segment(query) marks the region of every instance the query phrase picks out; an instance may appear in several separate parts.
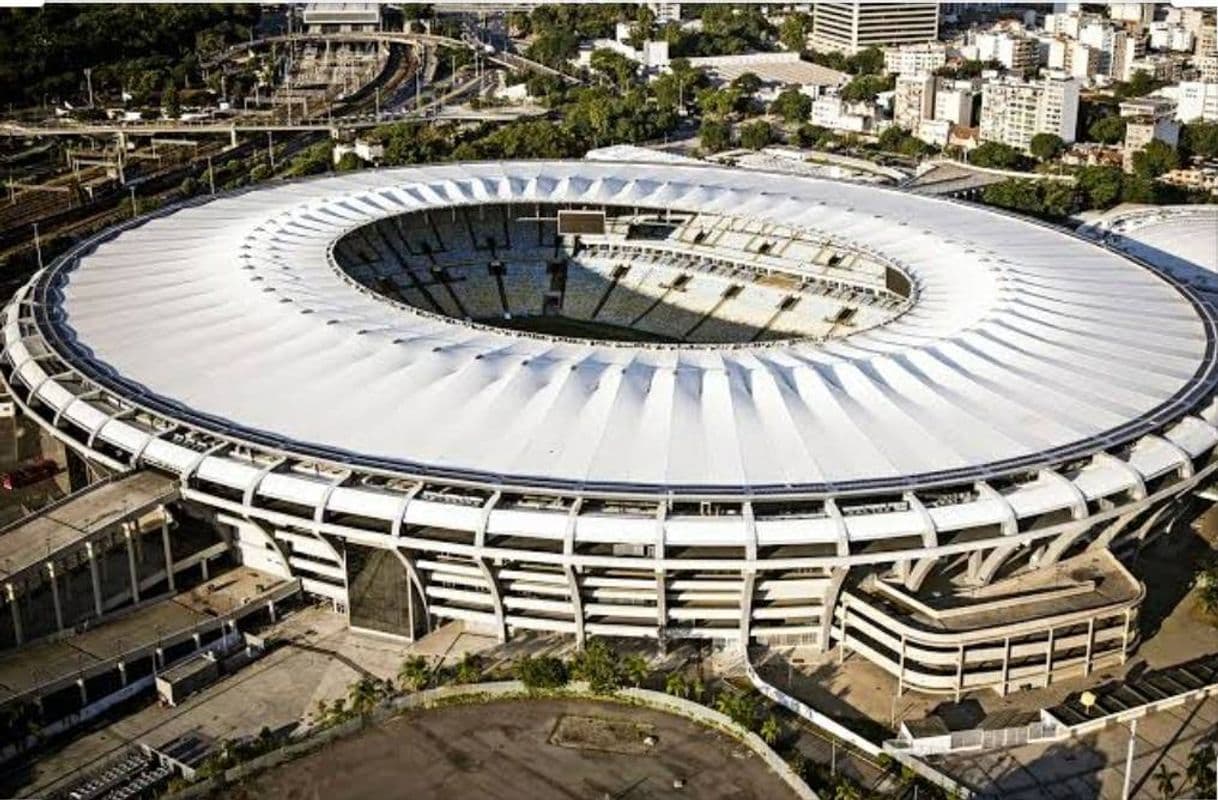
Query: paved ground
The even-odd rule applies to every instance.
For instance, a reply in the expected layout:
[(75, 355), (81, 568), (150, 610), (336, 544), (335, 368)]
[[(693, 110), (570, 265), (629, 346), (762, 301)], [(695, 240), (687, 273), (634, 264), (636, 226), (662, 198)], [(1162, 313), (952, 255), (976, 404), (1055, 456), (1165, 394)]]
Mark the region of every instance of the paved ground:
[[(43, 795), (72, 781), (74, 774), (96, 768), (139, 740), (157, 746), (188, 732), (196, 731), (219, 740), (257, 734), (264, 727), (290, 730), (323, 699), (329, 702), (345, 695), (349, 685), (361, 676), (394, 677), (406, 655), (418, 653), (433, 662), (455, 663), (466, 651), (482, 651), (496, 643), (493, 638), (464, 632), (459, 624), (447, 625), (411, 646), (352, 633), (346, 629), (346, 618), (324, 607), (310, 607), (292, 614), (264, 633), (287, 641), (259, 661), (173, 708), (161, 708), (150, 702), (120, 718), (106, 718), (44, 754), (36, 763), (0, 767), (0, 797), (15, 795)], [(556, 637), (509, 644), (495, 650), (505, 656), (529, 648), (539, 650), (571, 645)]]
[[(655, 711), (604, 703), (542, 700), (493, 703), (488, 706), (461, 706), (408, 714), (270, 772), (236, 790), (226, 789), (227, 798), (387, 798), (529, 798), (535, 800), (617, 797), (635, 799), (674, 797), (714, 800), (720, 798), (779, 800), (793, 795), (783, 782), (753, 753), (735, 740), (683, 719)], [(646, 755), (630, 755), (551, 744), (553, 730), (565, 714), (620, 719), (650, 726), (657, 741)], [(684, 789), (673, 788), (676, 778), (685, 781)]]

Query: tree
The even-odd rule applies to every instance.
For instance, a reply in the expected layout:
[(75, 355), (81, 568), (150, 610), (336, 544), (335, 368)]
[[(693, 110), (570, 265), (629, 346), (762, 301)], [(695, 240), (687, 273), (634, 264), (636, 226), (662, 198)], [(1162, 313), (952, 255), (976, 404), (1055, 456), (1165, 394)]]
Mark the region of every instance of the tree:
[(1190, 794), (1197, 797), (1212, 797), (1215, 792), (1215, 761), (1216, 757), (1215, 746), (1211, 741), (1194, 747), (1187, 763), (1185, 773), (1192, 790)]
[(882, 50), (873, 46), (861, 50), (849, 59), (849, 71), (856, 75), (878, 75), (884, 68), (884, 55)]
[(352, 171), (362, 169), (363, 163), (359, 157), (353, 152), (347, 152), (342, 155), (336, 165), (336, 170), (340, 172)]
[(984, 188), (982, 195), (983, 201), (987, 204), (1030, 214), (1040, 214), (1043, 210), (1043, 205), (1035, 181), (1023, 179), (1009, 179), (1001, 182), (988, 185)]
[(750, 72), (745, 72), (734, 79), (731, 83), (731, 88), (735, 90), (742, 96), (749, 96), (753, 95), (760, 90), (762, 83), (761, 79), (754, 73)]
[(808, 14), (800, 12), (794, 12), (787, 15), (779, 27), (778, 37), (783, 47), (790, 51), (799, 52), (805, 48), (808, 34), (811, 28), (811, 19)]
[(649, 662), (642, 656), (636, 653), (627, 656), (623, 663), (622, 670), (627, 681), (636, 688), (640, 687), (650, 674), (651, 670)]
[(1067, 216), (1073, 212), (1077, 204), (1076, 192), (1070, 184), (1064, 181), (1045, 180), (1041, 182), (1040, 190), (1041, 192), (1043, 212), (1046, 216), (1058, 218)]
[(840, 97), (845, 101), (850, 103), (863, 102), (873, 102), (880, 92), (886, 91), (892, 88), (893, 81), (874, 74), (862, 74), (852, 79), (840, 92)]
[(621, 686), (622, 672), (617, 656), (609, 645), (603, 639), (591, 638), (585, 642), (585, 647), (577, 653), (572, 663), (572, 675), (576, 678), (587, 682), (591, 691), (597, 694), (611, 694)]
[(348, 688), (348, 699), (354, 712), (360, 716), (365, 716), (373, 710), (381, 698), (380, 688), (376, 679), (369, 677), (363, 677), (351, 684)]
[(1140, 177), (1146, 179), (1152, 179), (1177, 168), (1179, 164), (1179, 158), (1174, 148), (1161, 140), (1153, 139), (1141, 150), (1133, 154), (1133, 171)]
[(719, 118), (726, 117), (734, 111), (742, 97), (741, 93), (733, 87), (718, 89), (705, 89), (697, 93), (697, 103), (704, 116)]
[(1154, 774), (1156, 786), (1161, 796), (1166, 800), (1170, 800), (1174, 795), (1176, 791), (1176, 782), (1180, 776), (1178, 772), (1170, 769), (1166, 763), (1160, 763), (1159, 769)]
[(760, 729), (760, 735), (767, 745), (773, 747), (781, 735), (781, 728), (775, 716), (771, 713), (764, 721)]
[(737, 724), (751, 731), (754, 722), (757, 710), (756, 700), (752, 694), (733, 691), (724, 691), (716, 698), (715, 709), (731, 719)]
[(1048, 161), (1058, 157), (1064, 149), (1065, 145), (1060, 136), (1050, 133), (1038, 133), (1032, 137), (1029, 146), (1030, 153), (1041, 161)]
[(782, 91), (771, 104), (769, 109), (770, 113), (780, 116), (786, 123), (797, 123), (806, 121), (810, 115), (813, 101), (796, 86), (789, 86)]
[(535, 657), (525, 656), (516, 664), (515, 673), (529, 692), (558, 689), (567, 684), (568, 680), (568, 671), (566, 665), (560, 660), (551, 656), (543, 656)]
[(1008, 145), (997, 142), (984, 142), (969, 153), (968, 159), (970, 163), (983, 167), (1003, 169), (1014, 169), (1021, 165), (1023, 158), (1018, 150)]
[(600, 48), (593, 51), (590, 58), (590, 68), (616, 82), (618, 88), (624, 90), (633, 80), (636, 68), (634, 62), (620, 53), (604, 48)]
[(727, 124), (713, 120), (703, 120), (699, 130), (700, 147), (711, 154), (731, 147), (731, 130)]
[(769, 123), (763, 120), (758, 120), (742, 126), (740, 133), (740, 142), (742, 147), (754, 150), (759, 150), (770, 144), (773, 139), (773, 131)]
[(181, 107), (178, 92), (174, 85), (169, 84), (162, 94), (162, 107), (167, 118), (176, 119), (181, 116)]
[(665, 692), (670, 695), (681, 698), (688, 699), (690, 692), (690, 686), (683, 673), (679, 672), (672, 672), (667, 675), (665, 682)]
[(398, 680), (401, 685), (414, 691), (420, 690), (426, 686), (430, 679), (430, 670), (425, 659), (421, 656), (416, 655), (404, 660), (398, 672)]
[(800, 126), (796, 132), (796, 142), (802, 147), (816, 147), (823, 148), (835, 142), (836, 137), (832, 130), (819, 126), (807, 124)]
[(1112, 207), (1120, 200), (1123, 184), (1123, 174), (1119, 168), (1106, 166), (1081, 167), (1076, 174), (1076, 185), (1081, 192), (1086, 207), (1096, 209), (1104, 209)]
[(1088, 137), (1093, 141), (1109, 145), (1119, 144), (1124, 139), (1126, 127), (1126, 120), (1116, 114), (1099, 118), (1087, 129)]
[(1195, 121), (1182, 126), (1181, 133), (1181, 147), (1187, 154), (1208, 159), (1218, 158), (1218, 123)]

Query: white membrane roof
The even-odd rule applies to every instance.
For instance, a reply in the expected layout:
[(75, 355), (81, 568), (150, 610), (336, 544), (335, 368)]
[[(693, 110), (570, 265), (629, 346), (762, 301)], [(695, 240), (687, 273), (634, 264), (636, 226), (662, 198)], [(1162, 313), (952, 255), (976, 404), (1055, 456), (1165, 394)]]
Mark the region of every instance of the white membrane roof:
[[(600, 162), (524, 162), (452, 165), (377, 171), (258, 188), (150, 219), (84, 254), (63, 285), (61, 329), (93, 372), (142, 402), (232, 433), (334, 458), (497, 480), (608, 486), (726, 489), (829, 488), (846, 484), (899, 485), (909, 477), (979, 473), (1089, 452), (1161, 427), (1195, 408), (1197, 396), (1181, 397), (1208, 367), (1210, 328), (1194, 303), (1163, 278), (1127, 259), (1053, 229), (973, 207), (860, 185), (699, 166)], [(563, 341), (515, 334), (423, 315), (358, 288), (334, 265), (329, 246), (344, 233), (380, 217), (435, 207), (483, 202), (608, 204), (711, 212), (793, 225), (873, 251), (900, 264), (919, 288), (915, 307), (886, 325), (833, 341), (693, 348)]]

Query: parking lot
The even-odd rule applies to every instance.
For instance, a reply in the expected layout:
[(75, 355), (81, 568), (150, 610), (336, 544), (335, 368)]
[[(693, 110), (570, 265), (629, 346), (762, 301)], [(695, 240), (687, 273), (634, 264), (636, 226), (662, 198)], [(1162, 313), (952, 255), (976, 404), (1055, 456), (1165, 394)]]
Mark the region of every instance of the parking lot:
[[(226, 797), (250, 799), (268, 797), (377, 798), (403, 796), (414, 798), (526, 798), (537, 800), (622, 797), (637, 800), (668, 797), (746, 800), (780, 800), (794, 796), (783, 781), (746, 747), (731, 738), (684, 719), (648, 709), (588, 701), (536, 700), (441, 708), (404, 715), (255, 778), (239, 789), (226, 787)], [(635, 748), (572, 747), (570, 742), (555, 743), (553, 734), (561, 719), (596, 717), (627, 722), (623, 727), (647, 729), (656, 740), (643, 754), (624, 752)]]

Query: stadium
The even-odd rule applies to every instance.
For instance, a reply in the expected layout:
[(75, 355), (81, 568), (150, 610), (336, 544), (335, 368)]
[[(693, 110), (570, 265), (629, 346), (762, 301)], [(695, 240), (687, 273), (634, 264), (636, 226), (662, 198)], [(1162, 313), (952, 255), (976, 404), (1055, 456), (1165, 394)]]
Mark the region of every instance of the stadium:
[(1005, 692), (1122, 663), (1137, 645), (1137, 612), (1148, 590), (1126, 564), (1144, 541), (1171, 528), (1216, 469), (1215, 313), (1181, 277), (1057, 228), (970, 205), (869, 186), (691, 164), (544, 161), (464, 164), (372, 171), (254, 188), (162, 210), (90, 239), (34, 276), (4, 310), (0, 375), (20, 409), (96, 467), (115, 472), (139, 467), (179, 477), (182, 501), (222, 530), (249, 566), (290, 577), (349, 616), (351, 627), (408, 640), (454, 618), (506, 640), (520, 631), (743, 644), (800, 645), (860, 654), (913, 690), (950, 694), (985, 688)]

